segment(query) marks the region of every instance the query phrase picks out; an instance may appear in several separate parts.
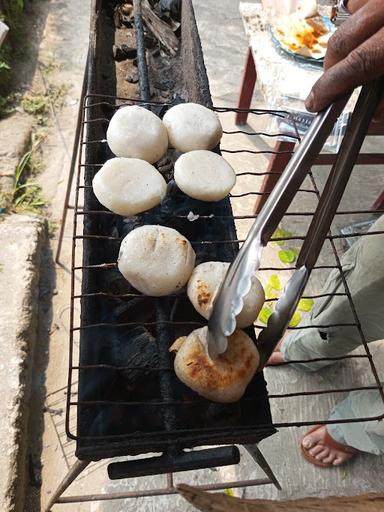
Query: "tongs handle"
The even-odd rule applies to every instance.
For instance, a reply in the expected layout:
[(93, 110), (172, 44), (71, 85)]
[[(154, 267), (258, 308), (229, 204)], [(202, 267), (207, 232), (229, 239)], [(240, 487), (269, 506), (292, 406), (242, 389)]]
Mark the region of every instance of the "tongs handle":
[(309, 278), (311, 272), (317, 260), (351, 174), (373, 117), (382, 96), (384, 82), (380, 79), (363, 87), (349, 124), (338, 154), (327, 181), (298, 257), (296, 264), (296, 270), (287, 284), (283, 294), (275, 305), (275, 310), (269, 319), (267, 327), (261, 331), (258, 338), (259, 348), (261, 354), (260, 369), (265, 365), (276, 345), (283, 335), (295, 310)]
[(279, 224), (329, 135), (338, 117), (343, 110), (348, 100), (349, 95), (334, 103), (315, 117), (311, 125), (286, 168), (267, 200), (251, 229), (244, 244), (231, 265), (217, 293), (208, 325), (208, 350), (211, 357), (216, 357), (227, 349), (227, 337), (234, 332), (236, 324), (236, 316), (241, 310), (243, 306), (243, 299), (250, 289), (252, 274), (258, 269), (260, 262), (261, 247), (266, 245)]
[(260, 237), (263, 245), (266, 245), (277, 228), (300, 187), (323, 147), (334, 126), (337, 119), (346, 105), (351, 93), (332, 104), (323, 111), (317, 114), (300, 144), (297, 148), (286, 168), (268, 198), (255, 223), (252, 227), (248, 236), (247, 241), (256, 235)]
[(350, 177), (373, 117), (382, 97), (384, 82), (383, 78), (365, 85), (362, 89), (346, 131), (339, 153), (330, 173), (308, 231), (297, 260), (296, 267), (298, 268), (304, 265), (311, 271), (316, 262)]

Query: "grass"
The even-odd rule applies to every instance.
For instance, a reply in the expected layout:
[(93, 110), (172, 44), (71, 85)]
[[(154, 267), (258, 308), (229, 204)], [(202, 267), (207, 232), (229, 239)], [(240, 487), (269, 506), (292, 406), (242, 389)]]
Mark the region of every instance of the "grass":
[(41, 169), (41, 164), (39, 156), (39, 147), (43, 139), (42, 137), (34, 137), (31, 144), (31, 148), (22, 157), (16, 169), (14, 185), (12, 193), (11, 210), (16, 213), (27, 212), (40, 214), (45, 208), (47, 203), (43, 196), (41, 186), (34, 181), (36, 176)]
[(68, 87), (63, 84), (59, 85), (50, 83), (44, 92), (39, 91), (35, 92), (31, 91), (23, 96), (21, 101), (21, 105), (24, 111), (29, 114), (35, 116), (38, 125), (45, 125), (50, 113), (51, 109), (60, 108), (64, 105), (66, 95), (68, 91)]

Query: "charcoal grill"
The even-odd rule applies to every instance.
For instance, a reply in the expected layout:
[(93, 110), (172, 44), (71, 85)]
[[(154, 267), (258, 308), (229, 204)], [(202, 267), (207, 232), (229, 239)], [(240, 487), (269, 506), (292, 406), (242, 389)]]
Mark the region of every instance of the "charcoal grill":
[[(211, 205), (186, 198), (172, 182), (173, 152), (157, 165), (169, 183), (167, 197), (161, 206), (131, 219), (123, 219), (102, 208), (94, 196), (91, 184), (93, 176), (106, 160), (112, 156), (105, 142), (105, 135), (109, 120), (118, 107), (128, 104), (142, 104), (162, 117), (172, 103), (182, 101), (193, 101), (215, 109), (220, 116), (235, 113), (240, 109), (212, 107), (199, 39), (190, 0), (183, 0), (181, 15), (181, 39), (179, 55), (183, 73), (178, 70), (178, 89), (173, 102), (157, 102), (148, 100), (148, 85), (141, 83), (142, 100), (124, 98), (116, 95), (116, 84), (106, 49), (112, 47), (112, 32), (103, 25), (110, 17), (110, 3), (99, 0), (94, 5), (87, 78), (88, 88), (82, 106), (80, 120), (80, 156), (76, 182), (72, 268), (70, 335), (70, 361), (67, 399), (66, 432), (68, 437), (76, 441), (76, 454), (79, 460), (52, 497), (48, 509), (55, 503), (156, 495), (174, 493), (172, 472), (238, 463), (240, 454), (234, 444), (246, 444), (269, 478), (208, 485), (206, 489), (278, 483), (256, 445), (261, 440), (273, 434), (277, 428), (332, 423), (325, 418), (308, 418), (305, 422), (290, 418), (273, 423), (268, 400), (316, 396), (362, 389), (379, 389), (384, 399), (383, 390), (348, 289), (336, 245), (337, 239), (357, 235), (328, 235), (336, 263), (332, 265), (317, 265), (318, 270), (336, 268), (340, 271), (355, 321), (347, 324), (359, 329), (365, 353), (329, 359), (366, 358), (372, 373), (375, 385), (292, 393), (268, 394), (262, 372), (256, 375), (241, 400), (235, 404), (215, 404), (199, 397), (177, 380), (168, 348), (175, 339), (204, 324), (183, 293), (164, 298), (144, 297), (128, 285), (117, 270), (116, 261), (121, 239), (132, 229), (142, 224), (160, 224), (175, 228), (190, 240), (197, 254), (197, 263), (212, 260), (232, 261), (241, 241), (236, 236), (235, 221), (255, 217), (251, 215), (233, 215), (229, 198)], [(59, 497), (89, 462), (112, 457), (141, 454), (149, 452), (162, 453), (160, 457), (113, 463), (108, 468), (110, 479), (168, 473), (166, 488), (111, 495)], [(139, 67), (141, 82), (148, 76), (144, 48), (139, 45), (143, 27), (136, 11)], [(246, 111), (251, 116), (276, 116), (289, 118), (289, 113), (252, 109)], [(300, 191), (319, 197), (319, 189), (313, 174), (309, 173), (311, 186)], [(221, 148), (222, 153), (274, 153), (270, 151)], [(263, 195), (257, 191), (252, 190), (232, 196), (232, 201), (251, 195)], [(263, 267), (261, 271), (292, 271), (290, 267)], [(222, 445), (218, 448), (189, 451), (190, 447)], [(285, 236), (275, 240), (303, 240), (304, 236)], [(384, 414), (379, 417), (350, 419), (345, 422), (383, 419)], [(286, 215), (311, 216), (313, 212), (290, 212)], [(75, 312), (80, 304), (81, 319), (75, 319)], [(256, 343), (254, 328), (247, 331)], [(244, 174), (263, 176), (266, 172), (253, 172)], [(337, 214), (359, 214), (363, 212), (349, 211)], [(199, 218), (191, 222), (189, 212)], [(81, 279), (81, 289), (75, 284)]]

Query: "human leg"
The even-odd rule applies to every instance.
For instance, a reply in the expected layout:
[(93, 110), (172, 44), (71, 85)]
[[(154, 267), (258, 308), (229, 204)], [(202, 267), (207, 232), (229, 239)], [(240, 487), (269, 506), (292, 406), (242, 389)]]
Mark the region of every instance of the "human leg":
[[(313, 310), (305, 319), (300, 329), (286, 336), (281, 345), (281, 359), (287, 361), (308, 359), (340, 357), (361, 345), (362, 339), (358, 328), (354, 325), (347, 325), (357, 323), (346, 293), (342, 277), (339, 270), (335, 269), (330, 274), (322, 292), (328, 295), (317, 301)], [(364, 236), (350, 249), (342, 256), (342, 267), (361, 325), (365, 337), (368, 342), (384, 338), (384, 263), (382, 257), (382, 253), (384, 245), (384, 234)], [(333, 360), (308, 363), (300, 363), (295, 366), (305, 370), (314, 371), (333, 362)], [(384, 216), (380, 216), (369, 232), (384, 230)]]
[[(314, 464), (324, 467), (338, 466), (346, 462), (359, 452), (364, 452), (379, 455), (384, 455), (384, 421), (372, 420), (346, 423), (340, 423), (324, 425), (319, 425), (307, 433), (301, 440), (301, 447), (304, 457)], [(379, 390), (364, 390), (349, 393), (345, 399), (337, 404), (331, 414), (329, 419), (333, 421), (358, 420), (365, 418), (374, 418), (384, 416), (384, 404)]]

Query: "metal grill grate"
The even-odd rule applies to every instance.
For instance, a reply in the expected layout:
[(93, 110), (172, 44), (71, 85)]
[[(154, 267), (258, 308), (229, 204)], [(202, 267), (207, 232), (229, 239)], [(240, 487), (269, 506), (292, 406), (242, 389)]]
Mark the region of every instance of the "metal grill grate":
[[(186, 397), (184, 390), (175, 392), (172, 358), (168, 355), (168, 348), (177, 336), (172, 337), (172, 333), (184, 334), (205, 324), (197, 317), (177, 319), (177, 309), (185, 307), (185, 294), (155, 300), (147, 299), (139, 293), (115, 291), (113, 281), (110, 289), (93, 289), (89, 286), (93, 273), (117, 273), (115, 261), (79, 262), (82, 251), (88, 251), (84, 244), (112, 244), (116, 250), (122, 238), (121, 234), (95, 230), (95, 226), (102, 227), (102, 222), (94, 219), (118, 218), (114, 214), (101, 208), (93, 195), (90, 179), (109, 156), (105, 136), (107, 124), (115, 109), (124, 104), (143, 104), (162, 116), (170, 105), (97, 95), (89, 95), (85, 97), (82, 120), (81, 153), (77, 177), (74, 216), (70, 329), (70, 358), (67, 403), (66, 428), (68, 437), (78, 440), (77, 451), (79, 457), (112, 456), (135, 452), (132, 443), (141, 440), (136, 452), (153, 449), (155, 437), (157, 449), (178, 443), (183, 447), (203, 444), (250, 443), (273, 433), (274, 428), (348, 422), (372, 421), (384, 418), (384, 392), (352, 299), (341, 263), (337, 241), (349, 237), (378, 235), (384, 232), (352, 233), (341, 235), (330, 234), (327, 239), (334, 257), (334, 264), (318, 264), (314, 269), (321, 271), (336, 269), (340, 273), (344, 290), (336, 295), (347, 296), (354, 321), (330, 325), (312, 326), (320, 328), (348, 326), (358, 329), (364, 352), (340, 357), (318, 358), (310, 361), (357, 359), (367, 360), (374, 384), (369, 386), (356, 386), (269, 394), (269, 400), (285, 399), (289, 402), (290, 398), (329, 395), (364, 389), (378, 389), (383, 399), (383, 414), (379, 416), (331, 421), (327, 418), (315, 417), (301, 421), (287, 416), (283, 421), (271, 422), (262, 374), (257, 375), (243, 398), (231, 407), (223, 407), (214, 421), (204, 426), (182, 425), (180, 420), (193, 416), (187, 411), (207, 411), (207, 402), (191, 392)], [(255, 219), (255, 215), (233, 215), (227, 201), (217, 206), (214, 213), (205, 205), (196, 201), (183, 202), (176, 213), (159, 208), (155, 214), (157, 221), (178, 229), (179, 223), (189, 223), (188, 214), (191, 210), (200, 217), (195, 228), (196, 239), (188, 237), (201, 260), (215, 259), (212, 255), (220, 254), (223, 261), (230, 261), (242, 240), (238, 239), (233, 228), (235, 221)], [(146, 328), (155, 336), (159, 347), (156, 365), (83, 364), (82, 346), (85, 331), (108, 329)], [(74, 390), (78, 380), (85, 386), (91, 381), (104, 381), (106, 372), (116, 373), (126, 371), (158, 375), (160, 394), (146, 399), (86, 399), (87, 392)], [(148, 429), (134, 429), (129, 432), (84, 432), (80, 418), (82, 414), (97, 409), (99, 414), (110, 414), (114, 407), (123, 407), (127, 414), (134, 415), (144, 408), (148, 411), (147, 422), (151, 414), (162, 418)], [(104, 321), (87, 323), (88, 308), (100, 309), (100, 300), (112, 304), (115, 299), (145, 301), (140, 307), (156, 309), (156, 316), (145, 321), (136, 321), (135, 310), (122, 321)], [(309, 172), (310, 187), (300, 189), (301, 193), (319, 197), (319, 187), (312, 172)], [(272, 116), (287, 117), (288, 113), (253, 109), (248, 111), (250, 116)], [(274, 154), (272, 150), (259, 151), (241, 148), (225, 149), (221, 153)], [(383, 211), (357, 210), (339, 210), (337, 215), (379, 214)], [(259, 272), (291, 272), (293, 267), (263, 266)], [(262, 195), (256, 190), (250, 190), (245, 193), (231, 195), (232, 204), (244, 197)], [(220, 414), (232, 414), (234, 409), (236, 421), (220, 423)], [(305, 235), (275, 238), (274, 241), (303, 241)], [(160, 170), (166, 176), (171, 177), (172, 160), (168, 160)], [(313, 212), (289, 211), (286, 216), (311, 217)], [(262, 132), (236, 130), (225, 134), (268, 135)], [(154, 223), (150, 212), (139, 216), (141, 223)], [(103, 147), (103, 159), (95, 162), (95, 147)], [(214, 108), (221, 115), (239, 111), (232, 108)], [(236, 175), (265, 176), (266, 172), (243, 172)], [(306, 293), (306, 298), (322, 298), (328, 294)], [(81, 303), (81, 320), (74, 317)], [(95, 138), (87, 139), (86, 132), (96, 134)], [(72, 430), (77, 415), (77, 432)], [(131, 448), (122, 448), (122, 442), (127, 442)], [(255, 324), (256, 331), (264, 326)], [(292, 411), (290, 407), (286, 407), (287, 414)], [(308, 329), (300, 326), (291, 329)], [(213, 239), (206, 234), (213, 233)]]

